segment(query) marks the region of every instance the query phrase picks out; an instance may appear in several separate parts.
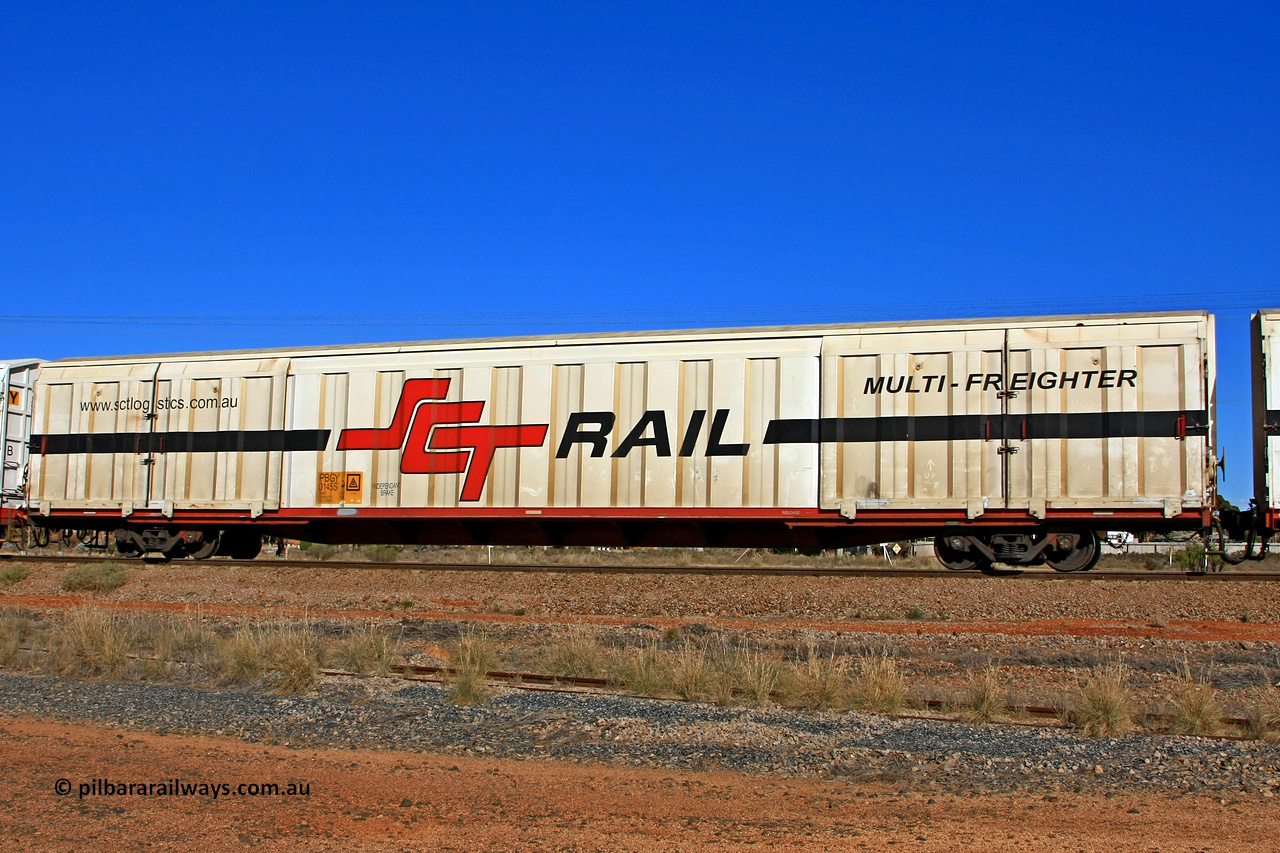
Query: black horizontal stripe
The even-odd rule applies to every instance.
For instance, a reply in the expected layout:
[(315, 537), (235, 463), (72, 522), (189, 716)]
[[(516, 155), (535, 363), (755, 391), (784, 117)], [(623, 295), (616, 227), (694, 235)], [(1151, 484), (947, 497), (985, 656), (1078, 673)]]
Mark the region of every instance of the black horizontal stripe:
[(1207, 435), (1207, 416), (1202, 410), (1170, 411), (1069, 413), (1053, 414), (904, 416), (864, 418), (775, 419), (768, 424), (763, 440), (764, 444), (844, 442), (927, 441), (1113, 438), (1118, 437), (1175, 437), (1189, 435)]
[(1017, 421), (1028, 420), (1028, 438), (1098, 438), (1121, 437), (1176, 437), (1190, 435), (1208, 435), (1207, 418), (1204, 412), (1182, 411), (1080, 413), (1046, 414), (1026, 416), (1010, 416), (1007, 420), (1014, 421), (1014, 433), (1008, 436), (1012, 439), (1021, 438)]
[(918, 441), (959, 440), (986, 436), (998, 437), (1000, 432), (1000, 416), (970, 415), (944, 416), (862, 418), (781, 419), (771, 421), (766, 429), (763, 444), (839, 442), (875, 442), (909, 440)]
[(280, 451), (321, 451), (327, 446), (331, 430), (245, 430), (241, 431), (222, 431), (134, 433), (97, 433), (34, 435), (30, 441), (32, 454), (57, 455), (91, 453), (137, 453), (257, 452)]

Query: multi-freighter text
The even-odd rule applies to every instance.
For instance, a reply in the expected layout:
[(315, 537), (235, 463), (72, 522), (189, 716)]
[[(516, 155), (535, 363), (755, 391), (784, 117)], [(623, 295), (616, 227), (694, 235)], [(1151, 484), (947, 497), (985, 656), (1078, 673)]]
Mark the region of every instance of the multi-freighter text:
[(949, 381), (947, 375), (904, 375), (867, 378), (864, 385), (864, 394), (928, 393), (960, 388), (966, 391), (976, 390), (1015, 391), (1037, 388), (1045, 390), (1062, 389), (1070, 390), (1095, 388), (1104, 389), (1124, 387), (1136, 388), (1137, 370), (1129, 369), (1107, 370), (1021, 372), (1009, 374), (1007, 384), (1001, 373), (971, 373), (962, 381)]

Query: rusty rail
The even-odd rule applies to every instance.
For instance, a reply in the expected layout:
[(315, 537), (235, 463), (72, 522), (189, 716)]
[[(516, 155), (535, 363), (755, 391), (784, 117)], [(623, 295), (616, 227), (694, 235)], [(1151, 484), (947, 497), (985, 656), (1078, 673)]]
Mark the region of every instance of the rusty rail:
[[(654, 697), (628, 693), (622, 688), (603, 678), (568, 676), (494, 670), (485, 672), (486, 679), (516, 689), (568, 692), (606, 693), (662, 701), (692, 701), (675, 697)], [(1064, 709), (1050, 706), (1016, 705), (1009, 708), (1010, 716), (1033, 718), (1029, 720), (1002, 720), (1000, 724), (1044, 726), (1053, 720), (1066, 727)], [(458, 670), (448, 667), (400, 664), (392, 667), (391, 672), (404, 679), (444, 684)], [(916, 699), (916, 710), (941, 714), (930, 716), (910, 712), (897, 715), (903, 718), (958, 722), (962, 718), (950, 713), (955, 705), (942, 700)], [(1167, 723), (1175, 716), (1168, 713), (1144, 711), (1134, 715), (1145, 723)], [(1249, 720), (1242, 717), (1220, 717), (1218, 724), (1242, 729), (1249, 725)], [(321, 669), (319, 674), (338, 677), (373, 677), (367, 674), (344, 670)], [(1227, 740), (1241, 740), (1241, 735), (1199, 735)]]

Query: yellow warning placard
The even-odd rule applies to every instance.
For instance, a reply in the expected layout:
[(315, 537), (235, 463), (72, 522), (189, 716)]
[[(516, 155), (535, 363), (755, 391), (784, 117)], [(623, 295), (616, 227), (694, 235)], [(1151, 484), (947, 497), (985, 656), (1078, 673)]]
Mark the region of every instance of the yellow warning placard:
[(361, 504), (363, 493), (363, 472), (319, 472), (317, 479), (317, 504)]

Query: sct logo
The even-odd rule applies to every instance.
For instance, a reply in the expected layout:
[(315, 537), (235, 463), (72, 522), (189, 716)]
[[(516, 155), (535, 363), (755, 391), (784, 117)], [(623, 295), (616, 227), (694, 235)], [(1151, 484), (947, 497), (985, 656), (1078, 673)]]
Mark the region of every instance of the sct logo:
[(384, 429), (344, 429), (338, 439), (337, 450), (391, 450), (403, 448), (400, 471), (408, 474), (465, 473), (460, 501), (479, 501), (496, 450), (502, 448), (542, 446), (550, 425), (463, 426), (479, 423), (485, 403), (481, 401), (439, 402), (446, 396), (450, 379), (408, 379), (404, 385), (390, 426)]

